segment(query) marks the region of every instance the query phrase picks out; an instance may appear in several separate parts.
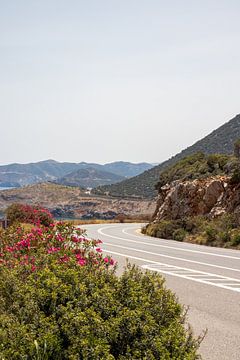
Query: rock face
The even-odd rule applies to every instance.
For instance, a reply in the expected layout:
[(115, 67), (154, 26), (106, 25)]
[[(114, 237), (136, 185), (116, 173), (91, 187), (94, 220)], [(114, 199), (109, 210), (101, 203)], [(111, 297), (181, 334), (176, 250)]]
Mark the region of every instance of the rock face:
[(224, 213), (240, 213), (240, 184), (236, 185), (232, 185), (230, 182), (230, 177), (224, 176), (217, 176), (204, 179), (198, 179), (191, 181), (176, 181), (162, 187), (159, 192), (156, 209), (154, 215), (154, 223), (164, 219), (175, 220), (190, 216), (203, 215), (209, 215), (209, 217), (215, 217)]

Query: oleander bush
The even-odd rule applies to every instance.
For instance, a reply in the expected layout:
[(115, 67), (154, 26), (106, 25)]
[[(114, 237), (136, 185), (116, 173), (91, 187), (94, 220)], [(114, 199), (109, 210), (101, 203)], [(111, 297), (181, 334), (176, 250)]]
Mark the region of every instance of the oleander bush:
[(185, 312), (173, 293), (165, 288), (163, 277), (155, 273), (143, 272), (137, 267), (128, 265), (122, 276), (117, 277), (115, 271), (116, 267), (112, 257), (104, 256), (100, 247), (101, 241), (88, 239), (83, 231), (68, 224), (59, 223), (48, 227), (34, 227), (29, 233), (20, 226), (14, 226), (0, 233), (0, 359), (10, 360), (33, 359), (107, 360), (119, 359), (150, 360), (154, 359), (171, 360), (189, 360), (201, 358), (197, 355), (200, 339), (195, 339), (186, 324)]
[(6, 216), (10, 223), (11, 224), (18, 223), (28, 223), (38, 225), (48, 226), (53, 222), (53, 218), (50, 212), (46, 209), (41, 208), (37, 206), (31, 206), (26, 204), (14, 203), (7, 208), (5, 212)]
[(216, 246), (230, 248), (235, 248), (240, 249), (240, 225), (238, 216), (233, 214), (224, 214), (216, 218), (212, 219), (202, 216), (188, 217), (183, 219), (173, 220), (163, 220), (159, 222), (146, 225), (142, 230), (143, 233), (150, 236), (167, 239), (190, 242), (212, 246)]

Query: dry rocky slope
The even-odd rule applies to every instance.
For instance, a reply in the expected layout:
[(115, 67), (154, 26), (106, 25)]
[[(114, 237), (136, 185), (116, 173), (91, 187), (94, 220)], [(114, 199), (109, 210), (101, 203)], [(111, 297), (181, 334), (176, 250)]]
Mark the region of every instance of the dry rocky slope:
[(198, 215), (207, 215), (211, 218), (227, 213), (234, 213), (240, 215), (240, 184), (231, 184), (230, 177), (228, 176), (216, 176), (203, 179), (196, 179), (192, 181), (184, 181), (178, 180), (164, 186), (161, 189), (158, 196), (157, 205), (154, 218), (154, 222), (158, 222), (162, 220), (175, 220)]
[(124, 214), (127, 216), (144, 216), (150, 215), (154, 212), (155, 202), (146, 200), (146, 201), (122, 199), (116, 199), (107, 197), (93, 196), (85, 194), (84, 190), (79, 188), (59, 185), (50, 183), (44, 183), (27, 186), (18, 189), (6, 190), (0, 191), (0, 211), (3, 212), (7, 207), (13, 203), (21, 203), (40, 206), (49, 209), (56, 217), (71, 218), (83, 218), (87, 219), (96, 218), (110, 219), (113, 218), (119, 214)]
[(187, 156), (198, 152), (202, 152), (206, 154), (216, 154), (214, 153), (228, 154), (232, 154), (233, 145), (236, 140), (240, 138), (240, 115), (238, 115), (202, 139), (166, 161), (151, 169), (146, 171), (139, 175), (123, 181), (119, 183), (111, 185), (99, 187), (95, 191), (96, 194), (108, 194), (112, 196), (128, 196), (143, 198), (152, 198), (157, 195), (157, 191), (155, 189), (155, 185), (159, 178), (161, 172), (168, 167), (175, 164), (180, 160)]

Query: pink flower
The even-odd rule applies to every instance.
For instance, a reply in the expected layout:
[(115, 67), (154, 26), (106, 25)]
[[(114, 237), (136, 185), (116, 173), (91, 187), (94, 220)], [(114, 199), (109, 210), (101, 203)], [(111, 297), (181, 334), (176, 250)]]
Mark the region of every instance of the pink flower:
[(102, 252), (102, 249), (100, 248), (96, 248), (96, 251), (100, 253)]
[(114, 260), (110, 257), (105, 257), (103, 260), (106, 264), (113, 265), (115, 264)]
[(115, 263), (113, 259), (111, 257), (110, 261), (110, 265), (114, 265)]
[(48, 249), (47, 252), (49, 254), (51, 254), (59, 251), (62, 249), (60, 247), (56, 248), (58, 247), (52, 247)]
[(79, 259), (77, 262), (80, 266), (84, 266), (86, 264), (86, 260), (84, 259)]
[(10, 246), (7, 246), (6, 249), (7, 252), (11, 252), (10, 253), (15, 251), (15, 248)]
[(60, 263), (65, 263), (69, 261), (69, 258), (65, 253), (64, 256), (60, 257), (59, 260)]
[(59, 242), (63, 242), (64, 240), (64, 239), (61, 234), (58, 234), (57, 233), (56, 238)]
[(77, 260), (78, 260), (82, 259), (82, 255), (78, 253), (75, 255), (75, 256)]
[(75, 243), (78, 243), (82, 241), (82, 239), (77, 237), (78, 236), (72, 236), (71, 240)]

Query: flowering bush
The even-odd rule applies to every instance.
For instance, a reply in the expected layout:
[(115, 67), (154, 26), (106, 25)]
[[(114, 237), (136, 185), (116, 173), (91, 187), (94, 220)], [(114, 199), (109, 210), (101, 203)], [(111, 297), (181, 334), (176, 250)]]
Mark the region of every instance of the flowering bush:
[(7, 218), (10, 222), (12, 224), (16, 222), (27, 223), (38, 225), (40, 225), (49, 226), (53, 221), (52, 215), (51, 214), (47, 209), (43, 209), (37, 206), (32, 206), (24, 204), (15, 203), (15, 204), (10, 205), (6, 210), (6, 214)]
[(97, 267), (108, 267), (114, 265), (113, 259), (108, 256), (103, 256), (102, 251), (99, 247), (101, 240), (92, 240), (87, 238), (85, 233), (81, 229), (77, 228), (70, 224), (65, 224), (60, 222), (55, 225), (52, 224), (48, 227), (33, 227), (31, 231), (27, 232), (20, 226), (11, 227), (0, 234), (0, 266), (4, 266), (9, 268), (13, 268), (20, 265), (23, 270), (23, 273), (28, 274), (29, 272), (44, 268), (53, 262), (61, 264), (67, 264), (80, 266)]
[(11, 360), (29, 359), (74, 360), (82, 359), (86, 360), (163, 359), (198, 360), (197, 351), (199, 343), (185, 327), (184, 309), (178, 304), (174, 295), (164, 287), (164, 281), (160, 275), (148, 272), (143, 273), (138, 268), (129, 266), (120, 278), (116, 276), (113, 258), (104, 255), (100, 247), (101, 241), (88, 239), (83, 231), (68, 224), (59, 223), (48, 227), (35, 227), (29, 232), (24, 231), (22, 227), (13, 226), (0, 234), (0, 359)]

